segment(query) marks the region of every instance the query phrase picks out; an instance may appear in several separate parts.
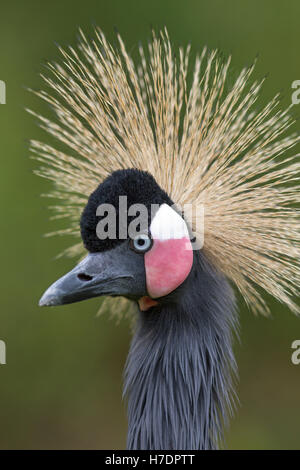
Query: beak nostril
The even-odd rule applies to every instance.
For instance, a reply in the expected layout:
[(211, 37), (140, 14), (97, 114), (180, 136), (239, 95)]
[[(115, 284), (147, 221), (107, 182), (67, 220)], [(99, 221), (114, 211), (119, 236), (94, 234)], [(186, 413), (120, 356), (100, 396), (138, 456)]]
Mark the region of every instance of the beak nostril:
[(82, 273), (81, 273), (77, 275), (78, 279), (80, 279), (82, 281), (89, 281), (93, 279), (93, 277), (89, 275)]

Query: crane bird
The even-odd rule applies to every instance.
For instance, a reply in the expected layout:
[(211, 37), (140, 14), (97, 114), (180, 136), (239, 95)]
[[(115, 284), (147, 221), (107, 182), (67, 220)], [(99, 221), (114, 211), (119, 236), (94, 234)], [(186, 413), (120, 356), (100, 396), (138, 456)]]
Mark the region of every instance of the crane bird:
[[(234, 80), (227, 78), (230, 62), (205, 49), (191, 61), (190, 46), (180, 48), (175, 55), (166, 30), (152, 36), (147, 48), (139, 46), (137, 61), (130, 56), (119, 34), (117, 44), (112, 47), (101, 30), (96, 28), (94, 39), (88, 39), (81, 31), (78, 47), (60, 48), (61, 62), (48, 64), (48, 75), (43, 76), (48, 90), (34, 92), (51, 106), (54, 116), (50, 119), (36, 114), (42, 126), (57, 143), (31, 142), (32, 153), (42, 164), (36, 173), (56, 183), (51, 196), (60, 202), (55, 206), (57, 217), (68, 217), (69, 227), (60, 233), (81, 235), (82, 241), (67, 250), (66, 255), (85, 255), (76, 267), (49, 287), (40, 300), (40, 306), (60, 305), (105, 295), (111, 311), (123, 311), (128, 303), (136, 312), (136, 323), (124, 374), (124, 393), (128, 402), (128, 449), (215, 449), (223, 445), (224, 429), (235, 407), (234, 385), (236, 372), (233, 343), (238, 327), (236, 308), (236, 292), (240, 293), (253, 312), (269, 313), (263, 290), (299, 314), (296, 299), (300, 277), (300, 236), (297, 206), (299, 202), (299, 159), (287, 152), (299, 142), (299, 134), (286, 132), (294, 122), (289, 109), (281, 111), (277, 94), (266, 106), (256, 104), (264, 80), (251, 80), (254, 65), (244, 68)], [(119, 207), (120, 196), (127, 198), (128, 207), (139, 204), (155, 210), (148, 213), (146, 226), (135, 236), (121, 236), (123, 209)], [(116, 208), (116, 237), (99, 237), (97, 226), (108, 214), (97, 211), (104, 203)], [(180, 209), (188, 204), (204, 207), (202, 214)], [(134, 219), (128, 212), (125, 227)]]

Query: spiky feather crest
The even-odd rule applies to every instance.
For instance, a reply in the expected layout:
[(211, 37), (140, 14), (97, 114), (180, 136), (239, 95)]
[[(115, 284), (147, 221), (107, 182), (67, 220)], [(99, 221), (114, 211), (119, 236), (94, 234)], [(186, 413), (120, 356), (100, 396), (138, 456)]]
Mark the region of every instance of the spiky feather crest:
[[(200, 56), (196, 56), (189, 85), (189, 61), (190, 47), (180, 48), (176, 59), (166, 30), (153, 37), (146, 50), (139, 46), (140, 61), (135, 65), (118, 34), (118, 47), (113, 47), (100, 30), (96, 28), (94, 40), (88, 41), (82, 31), (78, 48), (60, 49), (63, 59), (61, 64), (48, 64), (53, 77), (43, 76), (51, 92), (40, 91), (36, 94), (50, 104), (56, 116), (53, 121), (38, 115), (42, 127), (63, 145), (61, 149), (36, 141), (31, 141), (31, 150), (43, 164), (36, 173), (54, 181), (56, 188), (50, 195), (62, 201), (56, 207), (57, 217), (69, 217), (70, 227), (61, 233), (79, 235), (79, 217), (89, 195), (107, 175), (116, 169), (136, 168), (148, 171), (179, 206), (204, 204), (204, 252), (227, 277), (234, 282), (250, 307), (265, 314), (269, 309), (257, 288), (262, 288), (296, 313), (300, 310), (295, 301), (300, 280), (300, 265), (299, 194), (299, 154), (292, 157), (284, 157), (284, 153), (300, 141), (297, 133), (286, 136), (286, 131), (293, 123), (288, 110), (279, 111), (279, 97), (275, 96), (271, 102), (257, 112), (254, 108), (263, 81), (248, 81), (254, 67), (244, 68), (232, 85), (228, 85), (229, 59), (222, 64), (215, 51), (209, 53), (205, 48)], [(68, 255), (79, 254), (82, 247), (80, 242), (66, 251)], [(197, 227), (194, 213), (190, 224)]]

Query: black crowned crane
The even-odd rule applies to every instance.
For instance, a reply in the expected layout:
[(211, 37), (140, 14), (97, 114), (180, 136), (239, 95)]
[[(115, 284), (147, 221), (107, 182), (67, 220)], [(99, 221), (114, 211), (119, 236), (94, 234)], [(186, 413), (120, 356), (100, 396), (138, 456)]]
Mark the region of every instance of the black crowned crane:
[[(58, 217), (68, 216), (71, 224), (65, 232), (77, 236), (80, 224), (82, 242), (69, 249), (67, 254), (79, 254), (84, 246), (88, 253), (73, 270), (54, 283), (43, 295), (39, 305), (60, 305), (99, 296), (108, 296), (110, 309), (123, 311), (128, 301), (138, 313), (126, 366), (124, 392), (128, 400), (128, 449), (217, 449), (222, 443), (224, 426), (234, 406), (233, 380), (236, 369), (232, 348), (233, 337), (238, 327), (234, 289), (239, 291), (253, 311), (267, 313), (268, 308), (261, 294), (262, 288), (296, 313), (300, 310), (295, 302), (300, 278), (299, 220), (296, 206), (299, 202), (299, 160), (285, 153), (299, 141), (298, 135), (285, 132), (293, 123), (288, 111), (278, 110), (278, 96), (258, 111), (254, 107), (263, 81), (248, 83), (253, 67), (245, 68), (232, 83), (227, 80), (229, 61), (221, 63), (215, 51), (197, 56), (191, 74), (189, 70), (189, 48), (179, 50), (175, 57), (166, 31), (153, 36), (146, 53), (140, 45), (138, 64), (129, 56), (120, 37), (118, 47), (112, 47), (98, 29), (95, 39), (88, 41), (82, 33), (78, 49), (61, 50), (63, 58), (61, 64), (48, 64), (53, 77), (43, 77), (51, 91), (38, 93), (52, 108), (56, 117), (52, 120), (39, 116), (42, 127), (62, 144), (55, 146), (33, 141), (32, 150), (43, 164), (37, 173), (54, 181), (56, 188), (52, 195), (61, 202), (56, 208)], [(126, 197), (128, 207), (142, 204), (147, 210), (146, 225), (133, 236), (120, 234), (134, 219), (132, 213), (128, 216), (119, 204), (121, 196)], [(98, 210), (109, 203), (117, 211), (115, 236), (100, 237), (98, 228), (108, 214)]]

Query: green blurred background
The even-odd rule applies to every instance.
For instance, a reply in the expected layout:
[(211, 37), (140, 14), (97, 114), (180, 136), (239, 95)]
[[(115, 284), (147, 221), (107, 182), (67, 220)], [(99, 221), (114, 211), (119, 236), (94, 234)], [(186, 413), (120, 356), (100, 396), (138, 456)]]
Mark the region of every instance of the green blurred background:
[[(130, 340), (130, 330), (126, 320), (117, 325), (106, 316), (96, 317), (99, 299), (60, 308), (40, 309), (36, 305), (41, 294), (49, 284), (73, 266), (73, 260), (54, 260), (55, 255), (69, 244), (69, 240), (58, 238), (44, 239), (42, 235), (57, 228), (59, 224), (49, 221), (48, 201), (38, 196), (50, 188), (50, 183), (31, 174), (34, 164), (28, 157), (28, 139), (33, 138), (48, 139), (23, 108), (28, 107), (45, 112), (46, 108), (26, 91), (26, 87), (39, 88), (43, 85), (39, 75), (46, 60), (55, 60), (58, 56), (56, 42), (62, 45), (75, 44), (79, 25), (89, 34), (94, 24), (99, 25), (110, 39), (114, 37), (113, 29), (116, 25), (134, 56), (138, 40), (148, 40), (152, 26), (157, 29), (166, 25), (174, 45), (192, 43), (194, 50), (200, 51), (204, 45), (222, 50), (226, 56), (232, 52), (234, 68), (238, 69), (251, 62), (258, 52), (257, 76), (270, 75), (263, 89), (262, 103), (281, 89), (285, 91), (283, 106), (289, 105), (291, 98), (291, 83), (300, 78), (299, 59), (299, 30), (300, 4), (299, 0), (229, 1), (153, 0), (149, 1), (55, 0), (51, 2), (2, 0), (0, 6), (0, 79), (7, 83), (7, 104), (0, 107), (1, 165), (1, 235), (2, 239), (0, 337), (7, 345), (7, 365), (0, 365), (0, 448), (124, 448), (126, 439), (126, 414), (121, 400), (122, 371)], [(300, 321), (282, 306), (273, 302), (273, 318), (256, 318), (245, 309), (241, 309), (241, 344), (235, 345), (240, 374), (238, 390), (241, 405), (227, 435), (228, 448), (258, 449), (271, 448), (300, 448), (300, 366), (291, 365), (291, 342), (300, 338)]]

